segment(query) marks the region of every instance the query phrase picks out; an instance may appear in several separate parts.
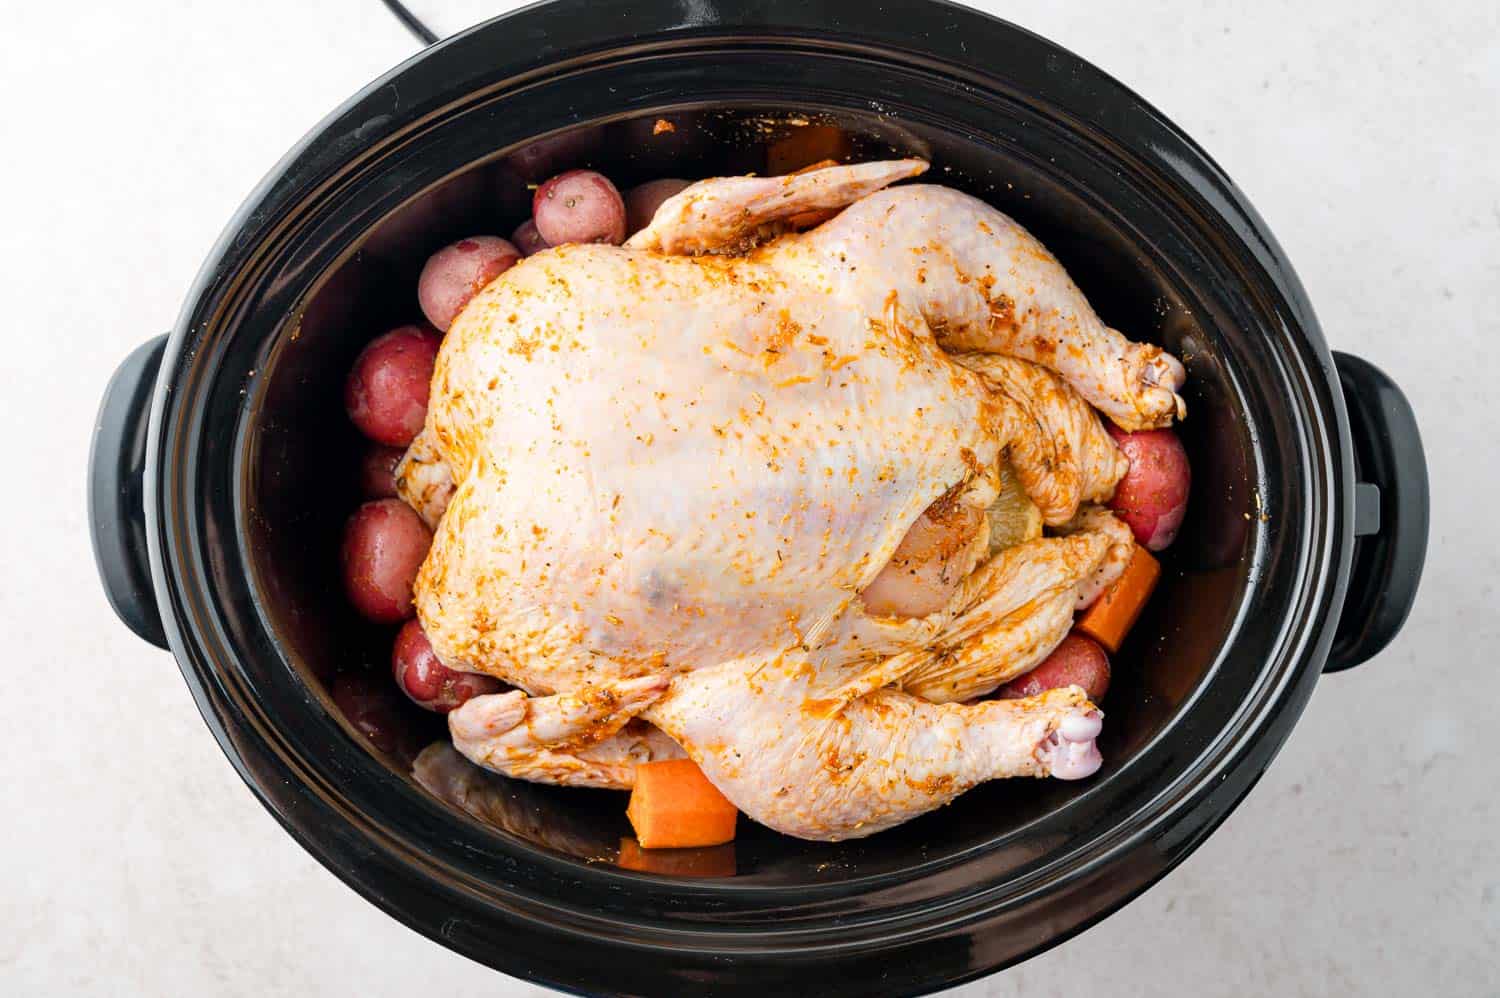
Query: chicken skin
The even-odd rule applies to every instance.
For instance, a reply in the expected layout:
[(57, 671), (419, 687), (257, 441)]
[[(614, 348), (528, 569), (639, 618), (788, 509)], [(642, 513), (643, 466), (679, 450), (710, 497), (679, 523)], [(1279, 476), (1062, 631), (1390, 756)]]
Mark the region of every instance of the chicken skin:
[[(522, 779), (629, 788), (636, 763), (684, 753), (749, 817), (791, 835), (828, 840), (867, 835), (939, 806), (981, 781), (1010, 776), (1084, 777), (1098, 769), (1099, 712), (1076, 686), (1024, 700), (970, 702), (1040, 662), (1067, 633), (1075, 606), (1111, 571), (1119, 532), (1085, 505), (1108, 497), (1127, 466), (1092, 408), (1128, 429), (1167, 425), (1181, 410), (1182, 365), (1155, 347), (1132, 343), (1100, 321), (1056, 260), (1017, 224), (983, 202), (937, 185), (887, 186), (927, 168), (911, 160), (822, 169), (794, 177), (704, 180), (670, 199), (626, 246), (566, 245), (534, 255), (490, 283), (453, 322), (437, 362), (426, 426), (403, 464), (402, 494), (437, 530), (416, 585), (417, 612), (439, 658), (451, 668), (495, 674), (518, 690), (474, 698), (449, 716), (455, 748), (481, 765)], [(997, 498), (1006, 459), (1047, 522), (1063, 530), (990, 554), (986, 511)], [(806, 234), (784, 231), (791, 215), (841, 207), (844, 211)]]

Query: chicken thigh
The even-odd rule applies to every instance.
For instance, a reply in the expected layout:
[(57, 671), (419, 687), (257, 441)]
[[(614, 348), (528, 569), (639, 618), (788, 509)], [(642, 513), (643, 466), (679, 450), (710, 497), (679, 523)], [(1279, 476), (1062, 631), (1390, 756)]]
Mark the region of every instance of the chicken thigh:
[[(1089, 404), (1127, 429), (1164, 425), (1181, 412), (1182, 365), (1155, 347), (1132, 343), (1100, 322), (1056, 260), (1018, 225), (985, 203), (940, 186), (882, 187), (925, 170), (920, 160), (828, 168), (794, 177), (705, 180), (669, 200), (626, 246), (568, 245), (534, 255), (492, 282), (455, 319), (437, 361), (427, 425), (409, 457), (401, 491), (437, 528), (415, 589), (418, 614), (438, 656), (449, 667), (495, 674), (519, 690), (475, 698), (449, 716), (455, 747), (479, 764), (524, 779), (628, 788), (635, 764), (684, 752), (750, 817), (791, 835), (829, 840), (866, 835), (941, 805), (980, 781), (1015, 775), (1084, 777), (1098, 768), (1099, 712), (1076, 687), (1024, 700), (966, 703), (1038, 663), (1064, 637), (1081, 594), (1109, 570), (1114, 534), (1077, 517), (1081, 504), (1107, 497), (1126, 466)], [(987, 507), (996, 499), (1006, 458), (1050, 524), (1068, 524), (1067, 536), (1037, 538), (989, 557)], [(807, 234), (782, 231), (790, 215), (840, 207), (843, 212)]]

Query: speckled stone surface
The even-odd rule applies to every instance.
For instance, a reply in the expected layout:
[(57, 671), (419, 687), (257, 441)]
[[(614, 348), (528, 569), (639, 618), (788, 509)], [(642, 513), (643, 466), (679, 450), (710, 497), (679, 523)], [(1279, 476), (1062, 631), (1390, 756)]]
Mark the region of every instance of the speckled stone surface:
[[(1065, 45), (1122, 79), (1193, 134), (1248, 192), (1297, 266), (1333, 346), (1360, 353), (1395, 375), (1415, 403), (1426, 435), (1434, 498), (1432, 542), (1423, 594), (1402, 637), (1363, 669), (1324, 681), (1275, 766), (1225, 826), (1182, 867), (1122, 913), (1027, 964), (955, 992), (970, 996), (1500, 994), (1500, 854), (1492, 726), (1500, 699), (1500, 522), (1491, 416), (1500, 391), (1500, 15), (1491, 3), (1059, 3), (1018, 0), (985, 6)], [(545, 994), (451, 954), (378, 912), (317, 866), (253, 799), (218, 752), (171, 661), (118, 626), (97, 587), (86, 531), (83, 470), (97, 399), (116, 361), (172, 320), (200, 261), (243, 196), (305, 130), (360, 85), (413, 52), (413, 43), (375, 1), (108, 4), (89, 0), (72, 6), (8, 3), (0, 16), (1, 160), (0, 286), (5, 290), (7, 369), (0, 395), (13, 479), (1, 494), (0, 612), (7, 652), (0, 721), (7, 749), (0, 870), (0, 992), (7, 994), (421, 995)], [(463, 0), (413, 3), (444, 34), (511, 5)]]

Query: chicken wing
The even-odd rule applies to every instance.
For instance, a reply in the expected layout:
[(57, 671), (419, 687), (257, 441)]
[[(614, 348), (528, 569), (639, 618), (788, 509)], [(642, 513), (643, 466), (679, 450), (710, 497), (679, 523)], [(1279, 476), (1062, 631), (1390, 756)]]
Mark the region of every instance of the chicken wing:
[(1068, 521), (1077, 513), (1080, 503), (1107, 500), (1130, 464), (1111, 438), (1093, 408), (1057, 374), (1031, 362), (997, 354), (970, 354), (955, 355), (954, 361), (980, 374), (997, 390), (1016, 404), (1028, 426), (1010, 433), (1009, 455), (1027, 494), (1042, 511), (1044, 522), (1055, 526)]

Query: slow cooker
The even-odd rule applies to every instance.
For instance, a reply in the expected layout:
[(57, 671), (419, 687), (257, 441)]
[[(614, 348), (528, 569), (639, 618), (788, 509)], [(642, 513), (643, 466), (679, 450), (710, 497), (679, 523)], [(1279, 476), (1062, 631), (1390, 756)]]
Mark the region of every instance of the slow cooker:
[[(126, 626), (174, 655), (212, 733), (250, 788), (305, 849), (366, 898), (443, 945), (513, 975), (577, 991), (631, 994), (909, 993), (944, 987), (1005, 967), (1075, 934), (1138, 895), (1199, 845), (1249, 791), (1295, 723), (1320, 676), (1370, 659), (1397, 633), (1413, 600), (1425, 552), (1429, 506), (1424, 458), (1413, 413), (1398, 388), (1370, 363), (1329, 350), (1294, 271), (1254, 209), (1204, 151), (1138, 96), (1064, 49), (1002, 21), (934, 0), (750, 0), (553, 0), (503, 16), (428, 48), (349, 100), (282, 160), (229, 223), (171, 330), (126, 357), (105, 394), (91, 457), (91, 525), (105, 591)], [(1100, 774), (1087, 782), (1013, 781), (984, 785), (937, 812), (866, 840), (833, 844), (796, 841), (752, 825), (705, 869), (622, 865), (623, 796), (518, 783), (473, 769), (444, 747), (442, 720), (397, 702), (387, 677), (390, 635), (357, 620), (341, 598), (336, 555), (340, 524), (356, 501), (357, 437), (341, 411), (340, 386), (351, 359), (374, 334), (416, 317), (415, 276), (428, 253), (461, 235), (508, 232), (527, 214), (528, 186), (565, 167), (592, 166), (619, 182), (763, 171), (768, 143), (810, 125), (839, 130), (855, 159), (908, 154), (932, 160), (931, 179), (977, 194), (1022, 222), (1056, 253), (1110, 325), (1169, 347), (1190, 369), (1183, 437), (1195, 467), (1187, 527), (1165, 559), (1162, 585), (1115, 664)]]

